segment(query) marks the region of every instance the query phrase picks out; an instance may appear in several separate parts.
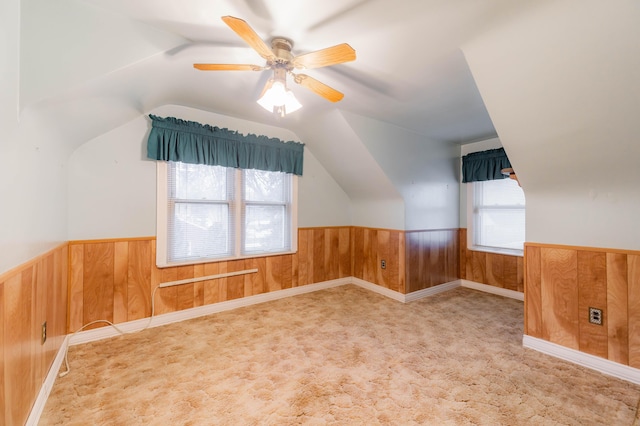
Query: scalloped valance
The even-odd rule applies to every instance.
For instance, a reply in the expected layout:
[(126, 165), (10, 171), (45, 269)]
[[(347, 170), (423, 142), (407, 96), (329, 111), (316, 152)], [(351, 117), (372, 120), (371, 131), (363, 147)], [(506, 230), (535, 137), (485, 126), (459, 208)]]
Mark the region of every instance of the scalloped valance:
[(147, 156), (151, 159), (163, 161), (172, 161), (196, 164), (203, 164), (245, 169), (254, 169), (266, 171), (275, 171), (301, 175), (303, 171), (303, 164), (304, 144), (292, 141), (284, 142), (277, 138), (272, 138), (252, 134), (246, 135), (228, 129), (170, 117), (165, 118), (149, 115), (152, 122), (152, 126), (147, 145)]
[(501, 170), (505, 168), (512, 168), (511, 164), (503, 148), (498, 148), (484, 151), (471, 153), (462, 157), (462, 182), (467, 183), (477, 181), (481, 181), (494, 180), (507, 178), (510, 176), (502, 174)]

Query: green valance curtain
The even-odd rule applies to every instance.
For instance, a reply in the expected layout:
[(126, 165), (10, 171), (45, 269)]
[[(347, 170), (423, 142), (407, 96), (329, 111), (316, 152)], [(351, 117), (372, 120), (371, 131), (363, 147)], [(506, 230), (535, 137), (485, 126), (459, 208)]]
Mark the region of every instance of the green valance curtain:
[(147, 145), (147, 155), (150, 159), (198, 164), (203, 164), (246, 169), (255, 169), (267, 171), (276, 171), (302, 175), (303, 165), (304, 144), (292, 141), (284, 142), (279, 139), (250, 134), (244, 135), (231, 130), (170, 117), (165, 118), (149, 115), (152, 121), (152, 126)]
[(511, 164), (503, 148), (471, 153), (462, 157), (462, 169), (463, 183), (467, 183), (477, 181), (483, 181), (509, 178), (501, 173), (502, 168), (511, 168)]

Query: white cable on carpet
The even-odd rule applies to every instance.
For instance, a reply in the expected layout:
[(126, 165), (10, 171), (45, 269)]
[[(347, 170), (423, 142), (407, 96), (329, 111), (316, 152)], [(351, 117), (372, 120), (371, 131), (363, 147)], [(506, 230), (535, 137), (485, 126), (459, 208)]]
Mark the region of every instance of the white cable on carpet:
[(68, 360), (68, 355), (69, 343), (74, 336), (79, 332), (83, 330), (87, 327), (94, 324), (99, 323), (105, 323), (109, 325), (115, 329), (120, 335), (131, 334), (136, 333), (147, 329), (150, 325), (155, 313), (155, 295), (156, 291), (160, 288), (160, 286), (156, 286), (153, 291), (151, 297), (151, 315), (146, 325), (142, 329), (127, 332), (122, 330), (110, 321), (102, 319), (92, 321), (84, 325), (73, 333), (70, 338), (66, 340), (64, 360), (66, 371), (63, 371), (58, 374), (59, 378), (66, 376), (70, 372), (70, 368)]

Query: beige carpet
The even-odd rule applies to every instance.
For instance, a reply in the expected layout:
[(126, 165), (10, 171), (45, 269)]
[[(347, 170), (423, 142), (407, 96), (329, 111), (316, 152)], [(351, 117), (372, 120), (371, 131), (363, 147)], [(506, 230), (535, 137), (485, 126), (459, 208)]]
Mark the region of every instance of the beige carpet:
[(370, 425), (380, 424), (489, 425), (632, 425), (636, 416), (640, 387), (522, 348), (523, 303), (461, 288), (405, 305), (354, 286), (344, 286), (161, 327), (134, 334), (70, 348), (71, 374), (57, 380), (40, 421), (41, 425)]

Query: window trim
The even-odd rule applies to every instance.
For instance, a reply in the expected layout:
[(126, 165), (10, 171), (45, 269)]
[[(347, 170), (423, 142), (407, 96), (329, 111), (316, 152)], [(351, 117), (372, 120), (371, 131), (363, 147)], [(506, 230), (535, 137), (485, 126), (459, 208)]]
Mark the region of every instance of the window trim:
[(524, 257), (524, 249), (515, 249), (499, 247), (476, 245), (474, 241), (475, 229), (475, 208), (474, 197), (476, 182), (466, 183), (467, 207), (467, 246), (468, 250), (499, 254), (503, 254)]
[[(295, 254), (297, 250), (298, 225), (297, 221), (298, 205), (298, 176), (291, 173), (291, 217), (290, 224), (291, 246), (290, 250), (279, 252), (266, 252), (251, 254), (242, 254), (241, 212), (244, 204), (243, 199), (231, 204), (236, 208), (237, 218), (234, 224), (236, 228), (235, 236), (236, 240), (236, 254), (232, 256), (216, 258), (204, 258), (175, 262), (169, 262), (167, 257), (168, 231), (168, 176), (169, 166), (167, 161), (157, 161), (156, 172), (156, 267), (161, 268), (209, 263), (246, 259)], [(241, 173), (235, 173), (236, 185), (241, 185)]]

